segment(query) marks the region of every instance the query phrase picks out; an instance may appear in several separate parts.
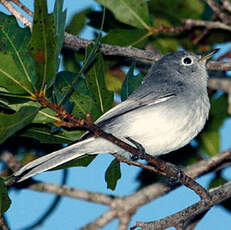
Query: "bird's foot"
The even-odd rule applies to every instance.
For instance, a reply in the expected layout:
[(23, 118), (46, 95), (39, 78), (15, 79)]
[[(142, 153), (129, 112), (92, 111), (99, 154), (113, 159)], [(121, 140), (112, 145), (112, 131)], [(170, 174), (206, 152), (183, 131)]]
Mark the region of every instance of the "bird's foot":
[(171, 185), (175, 185), (179, 183), (180, 183), (182, 176), (183, 173), (181, 169), (175, 165), (168, 162), (166, 162), (167, 166), (170, 168), (172, 168), (176, 173), (177, 171), (177, 177), (169, 177), (169, 182)]
[(142, 144), (139, 143), (133, 139), (129, 137), (125, 137), (128, 141), (132, 143), (139, 151), (140, 152), (139, 155), (133, 155), (131, 156), (131, 160), (136, 161), (140, 159), (145, 159), (145, 155), (146, 153), (144, 147), (143, 148)]

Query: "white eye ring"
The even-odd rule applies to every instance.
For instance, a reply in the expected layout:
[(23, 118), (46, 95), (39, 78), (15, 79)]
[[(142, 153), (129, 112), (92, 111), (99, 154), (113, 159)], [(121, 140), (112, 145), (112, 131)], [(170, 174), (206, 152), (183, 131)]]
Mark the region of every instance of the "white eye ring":
[(194, 64), (193, 63), (193, 59), (189, 56), (185, 56), (187, 57), (183, 57), (181, 61), (182, 63), (182, 65), (187, 66)]

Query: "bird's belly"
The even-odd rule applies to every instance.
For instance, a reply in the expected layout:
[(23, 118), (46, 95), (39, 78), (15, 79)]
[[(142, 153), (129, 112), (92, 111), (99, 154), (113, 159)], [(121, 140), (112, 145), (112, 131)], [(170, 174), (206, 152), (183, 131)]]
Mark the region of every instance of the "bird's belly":
[[(187, 144), (200, 132), (204, 125), (207, 117), (207, 113), (204, 113), (203, 108), (196, 106), (190, 106), (190, 108), (178, 109), (178, 112), (176, 112), (175, 108), (164, 106), (159, 107), (155, 106), (152, 108), (148, 108), (148, 112), (145, 110), (135, 111), (134, 114), (130, 113), (127, 117), (120, 118), (125, 120), (122, 123), (117, 121), (113, 127), (107, 130), (116, 136), (128, 142), (125, 138), (127, 136), (133, 139), (139, 143), (145, 148), (146, 152), (152, 155), (159, 155), (167, 153), (175, 150)], [(116, 151), (124, 156), (125, 152), (120, 149), (120, 151)]]

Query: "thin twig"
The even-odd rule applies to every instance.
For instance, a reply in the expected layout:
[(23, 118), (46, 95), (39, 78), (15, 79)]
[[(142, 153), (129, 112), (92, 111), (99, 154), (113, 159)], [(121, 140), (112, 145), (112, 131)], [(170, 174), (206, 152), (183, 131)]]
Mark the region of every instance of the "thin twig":
[(71, 197), (77, 199), (85, 200), (85, 201), (97, 203), (106, 205), (110, 205), (113, 200), (114, 199), (110, 196), (106, 195), (102, 193), (93, 192), (80, 189), (76, 188), (71, 188), (65, 185), (61, 186), (54, 184), (50, 183), (36, 182), (36, 183), (29, 185), (29, 187), (28, 188), (35, 191), (41, 191), (58, 195)]
[(206, 28), (204, 28), (202, 32), (194, 39), (193, 38), (193, 42), (192, 40), (193, 44), (197, 45), (195, 44), (199, 44), (200, 41), (207, 35), (209, 30)]
[(229, 11), (231, 14), (231, 4), (229, 0), (221, 0), (223, 6), (225, 10)]
[(206, 0), (207, 4), (212, 8), (215, 13), (225, 24), (230, 25), (231, 23), (230, 19), (231, 19), (230, 15), (228, 15), (223, 9), (222, 11), (222, 7), (213, 0)]
[[(110, 55), (117, 56), (115, 55), (121, 56), (132, 57), (138, 59), (142, 59), (148, 61), (155, 61), (159, 60), (162, 56), (160, 53), (151, 51), (147, 51), (133, 47), (124, 47), (113, 45), (105, 44), (101, 44), (100, 47), (100, 51), (105, 55)], [(70, 48), (74, 50), (78, 50), (80, 48), (85, 48), (90, 45), (94, 43), (94, 41), (90, 41), (86, 39), (81, 38), (77, 36), (74, 36), (68, 33), (65, 33), (64, 47)]]
[(229, 50), (224, 54), (222, 55), (217, 58), (217, 61), (221, 61), (226, 58), (230, 59), (231, 55), (231, 50)]
[(9, 0), (13, 2), (25, 12), (30, 16), (33, 17), (33, 12), (24, 5), (18, 0)]
[(115, 218), (116, 218), (117, 215), (116, 210), (109, 210), (107, 211), (103, 214), (100, 216), (95, 220), (81, 228), (78, 230), (98, 230), (100, 229), (110, 222)]
[(209, 30), (215, 29), (219, 29), (224, 30), (231, 31), (231, 26), (228, 25), (218, 21), (213, 22), (213, 21), (198, 20), (190, 19), (183, 19), (183, 23), (184, 23), (186, 28), (189, 29), (190, 29), (194, 27), (204, 27), (208, 29)]
[(209, 61), (207, 64), (207, 68), (211, 70), (216, 70), (227, 71), (231, 70), (231, 61), (227, 62), (221, 62), (213, 61)]
[(31, 21), (28, 19), (22, 14), (14, 7), (12, 5), (10, 2), (11, 1), (5, 0), (0, 0), (0, 4), (1, 2), (3, 6), (18, 19), (23, 25), (31, 27), (32, 25)]

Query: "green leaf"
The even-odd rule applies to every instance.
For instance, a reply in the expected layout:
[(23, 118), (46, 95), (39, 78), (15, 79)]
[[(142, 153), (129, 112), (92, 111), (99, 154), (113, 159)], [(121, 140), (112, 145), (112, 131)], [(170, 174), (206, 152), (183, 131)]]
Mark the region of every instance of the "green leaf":
[(4, 104), (5, 104), (14, 110), (15, 104), (24, 104), (29, 102), (30, 101), (35, 104), (36, 103), (31, 101), (31, 97), (24, 95), (17, 94), (5, 92), (4, 91), (0, 91), (0, 100), (4, 102)]
[(126, 100), (131, 93), (140, 85), (143, 79), (143, 75), (142, 74), (134, 75), (135, 63), (132, 63), (132, 64), (127, 74), (126, 78), (123, 83), (121, 90), (121, 99), (122, 101)]
[(220, 146), (220, 139), (219, 130), (223, 124), (224, 120), (228, 117), (227, 110), (228, 105), (227, 96), (223, 95), (219, 97), (213, 97), (211, 100), (211, 108), (209, 116), (209, 120), (207, 123), (205, 128), (201, 134), (200, 133), (199, 140), (200, 145), (201, 149), (211, 156), (219, 152)]
[(54, 12), (54, 18), (55, 30), (54, 32), (57, 37), (58, 37), (56, 55), (56, 71), (58, 71), (60, 61), (59, 57), (61, 50), (63, 46), (64, 36), (65, 28), (66, 16), (67, 10), (62, 11), (63, 7), (63, 0), (57, 0), (55, 1)]
[(117, 183), (117, 182), (121, 177), (120, 162), (115, 159), (114, 159), (109, 166), (106, 171), (105, 176), (105, 180), (107, 183), (107, 188), (112, 189), (110, 190), (115, 190)]
[(56, 115), (56, 112), (52, 110), (49, 108), (43, 108), (38, 111), (40, 112), (38, 112), (33, 120), (33, 123), (47, 124), (50, 123), (52, 124), (59, 119), (57, 117)]
[(109, 69), (110, 70), (106, 71), (105, 76), (106, 85), (108, 90), (111, 91), (120, 95), (121, 88), (124, 80), (125, 76), (124, 72), (120, 69), (119, 68), (115, 70), (115, 73), (114, 71)]
[[(87, 13), (88, 22), (87, 24), (92, 27), (98, 30), (104, 31), (105, 32), (109, 32), (107, 31), (120, 28), (123, 29), (131, 29), (131, 26), (128, 25), (118, 21), (115, 17), (113, 13), (109, 9), (105, 8), (103, 8), (102, 11), (96, 11), (92, 10), (88, 15)], [(104, 18), (103, 28), (101, 28), (101, 24)]]
[(156, 47), (156, 49), (159, 49), (157, 50), (164, 54), (171, 52), (173, 52), (177, 51), (177, 50), (180, 45), (180, 44), (179, 40), (175, 37), (167, 37), (155, 36), (155, 38), (152, 43), (153, 43), (154, 47)]
[(86, 8), (88, 9), (85, 9), (73, 15), (71, 19), (69, 24), (68, 24), (66, 28), (66, 32), (70, 33), (71, 34), (76, 35), (80, 33), (80, 32), (86, 24), (86, 15), (91, 12), (90, 8)]
[(70, 89), (66, 91), (63, 95), (62, 99), (59, 103), (63, 104), (63, 103), (71, 94), (79, 78), (88, 68), (93, 62), (95, 59), (99, 50), (100, 43), (101, 37), (101, 35), (99, 34), (95, 42), (87, 47), (85, 51), (85, 58), (83, 62), (83, 64), (80, 70), (73, 81), (71, 87), (68, 88)]
[(36, 107), (28, 106), (24, 106), (26, 107), (22, 107), (19, 111), (15, 113), (10, 115), (6, 114), (0, 114), (0, 143), (3, 143), (7, 138), (11, 136), (19, 130), (31, 123), (35, 116), (38, 112), (39, 109)]
[(42, 125), (44, 126), (38, 125), (34, 126), (34, 125), (27, 128), (27, 127), (20, 132), (19, 135), (22, 136), (36, 139), (40, 141), (40, 143), (57, 144), (68, 144), (78, 139), (82, 134), (82, 132), (77, 130), (73, 131), (67, 131), (62, 129), (59, 131), (55, 133), (52, 133), (50, 128), (48, 126)]
[(33, 24), (32, 35), (29, 46), (30, 51), (32, 56), (34, 60), (36, 73), (37, 78), (36, 85), (40, 92), (44, 90), (45, 86), (54, 78), (57, 64), (56, 65), (57, 58), (56, 60), (57, 44), (57, 36), (55, 33), (54, 14), (48, 14), (47, 9), (47, 5), (46, 0), (36, 0), (34, 3), (35, 10)]
[(141, 48), (147, 41), (147, 30), (139, 29), (135, 29), (131, 30), (127, 29), (112, 29), (114, 30), (110, 30), (104, 38), (103, 36), (102, 42), (114, 45), (127, 46), (135, 46)]
[(11, 204), (11, 201), (8, 195), (8, 191), (7, 188), (4, 183), (4, 181), (0, 176), (0, 215), (1, 215), (6, 212), (9, 208)]
[(113, 93), (106, 88), (106, 85), (104, 75), (104, 70), (103, 59), (101, 54), (98, 54), (97, 58), (94, 64), (88, 72), (87, 71), (86, 78), (86, 82), (91, 94), (93, 99), (96, 103), (102, 114), (109, 110), (113, 105)]
[(111, 10), (114, 14), (117, 20), (127, 24), (138, 28), (145, 29), (149, 30), (149, 16), (147, 4), (146, 0), (135, 0), (137, 1), (131, 0), (96, 0), (100, 3), (107, 8)]
[(58, 73), (55, 83), (54, 90), (57, 100), (57, 101), (59, 105), (61, 101), (64, 106), (67, 101), (68, 100), (63, 100), (63, 95), (67, 95), (67, 92), (69, 92), (73, 85), (73, 81), (75, 84), (72, 92), (70, 96), (69, 97), (69, 102), (75, 103), (74, 104), (72, 112), (75, 116), (85, 118), (86, 113), (91, 113), (93, 120), (94, 120), (99, 117), (100, 113), (99, 109), (97, 108), (96, 104), (92, 98), (90, 97), (90, 93), (86, 85), (85, 81), (82, 77), (78, 77), (78, 74), (73, 73), (65, 71)]
[(67, 71), (73, 72), (74, 73), (78, 73), (80, 71), (81, 67), (80, 63), (77, 60), (76, 55), (76, 51), (68, 49), (64, 49), (66, 48), (62, 49), (62, 53), (64, 69)]
[(222, 177), (222, 176), (218, 174), (219, 175), (217, 175), (210, 181), (209, 185), (209, 189), (217, 187), (224, 184), (228, 182), (227, 180)]
[(31, 35), (29, 28), (20, 28), (17, 23), (15, 18), (13, 16), (9, 16), (2, 13), (0, 13), (0, 75), (0, 86), (4, 88), (12, 93), (21, 94), (33, 94), (34, 90), (32, 83), (34, 81), (33, 62), (32, 58), (28, 55), (27, 50), (28, 43)]
[[(204, 6), (205, 4), (199, 0), (193, 0), (195, 1), (187, 0), (184, 1), (180, 0), (175, 0), (173, 5), (172, 0), (152, 0), (150, 1), (149, 2), (149, 8), (150, 12), (152, 12), (154, 16), (154, 21), (157, 19), (163, 19), (167, 20), (170, 24), (171, 25), (177, 25), (181, 24), (181, 19), (184, 18), (201, 19), (200, 17), (201, 17), (204, 11)], [(171, 12), (169, 8), (169, 7), (171, 6)]]
[(101, 35), (99, 34), (94, 44), (89, 45), (85, 50), (85, 55), (82, 68), (81, 69), (81, 73), (84, 73), (95, 60), (97, 56), (97, 55), (99, 52), (99, 48), (101, 41)]

